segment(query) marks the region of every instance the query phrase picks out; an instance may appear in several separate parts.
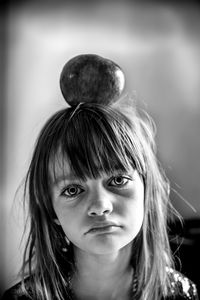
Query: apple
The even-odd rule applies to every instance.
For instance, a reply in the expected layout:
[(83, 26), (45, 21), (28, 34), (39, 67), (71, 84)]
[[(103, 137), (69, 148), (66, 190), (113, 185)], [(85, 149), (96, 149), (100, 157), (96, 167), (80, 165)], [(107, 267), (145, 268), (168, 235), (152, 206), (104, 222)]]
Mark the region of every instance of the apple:
[(81, 102), (100, 103), (105, 105), (109, 105), (117, 101), (123, 90), (125, 83), (125, 77), (123, 72), (121, 68), (114, 62), (110, 60), (94, 54), (83, 54), (74, 57), (67, 62), (64, 66), (60, 76), (60, 85), (61, 91), (67, 103), (71, 106), (76, 105)]

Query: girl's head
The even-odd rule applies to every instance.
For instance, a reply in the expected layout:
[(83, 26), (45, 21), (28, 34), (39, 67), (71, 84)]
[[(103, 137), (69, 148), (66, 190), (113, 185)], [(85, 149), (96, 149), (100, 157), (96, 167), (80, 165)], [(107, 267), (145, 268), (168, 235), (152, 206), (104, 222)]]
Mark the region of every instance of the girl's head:
[[(143, 290), (143, 298), (156, 299), (157, 295), (155, 291), (165, 293), (167, 284), (166, 266), (170, 266), (171, 259), (166, 229), (167, 222), (168, 200), (168, 183), (161, 171), (156, 158), (156, 150), (154, 140), (154, 125), (147, 116), (141, 117), (134, 108), (128, 112), (120, 108), (96, 104), (82, 103), (77, 106), (59, 111), (50, 118), (41, 131), (35, 149), (26, 180), (26, 187), (29, 197), (30, 221), (30, 232), (24, 259), (24, 268), (27, 255), (29, 255), (30, 267), (34, 267), (34, 271), (41, 279), (46, 288), (40, 293), (44, 297), (44, 290), (50, 299), (52, 289), (57, 292), (58, 299), (62, 299), (59, 294), (66, 281), (64, 269), (72, 270), (74, 266), (74, 247), (80, 247), (79, 241), (70, 236), (71, 229), (80, 219), (72, 220), (70, 214), (63, 214), (63, 201), (68, 201), (68, 208), (83, 216), (85, 207), (83, 203), (82, 209), (77, 209), (77, 197), (81, 197), (82, 204), (87, 186), (94, 190), (93, 181), (103, 179), (99, 182), (107, 185), (107, 190), (118, 197), (126, 197), (130, 200), (131, 195), (138, 199), (137, 206), (126, 206), (130, 211), (128, 216), (133, 218), (133, 232), (125, 240), (121, 235), (121, 242), (112, 243), (113, 247), (123, 247), (132, 241), (132, 258), (131, 263), (139, 277), (139, 290)], [(87, 216), (87, 220), (99, 216), (105, 221), (119, 221), (116, 216), (121, 214), (116, 209), (121, 209), (114, 207), (105, 208), (103, 212), (91, 211)], [(102, 253), (105, 249), (92, 247), (92, 242), (88, 243), (87, 250)], [(72, 243), (68, 246), (64, 243), (66, 234)], [(134, 179), (138, 183), (139, 189), (134, 189)], [(63, 252), (64, 247), (68, 247), (68, 252)], [(132, 195), (126, 191), (132, 190)], [(65, 178), (70, 175), (70, 180)], [(126, 184), (130, 184), (127, 189)], [(35, 282), (39, 285), (39, 280)]]

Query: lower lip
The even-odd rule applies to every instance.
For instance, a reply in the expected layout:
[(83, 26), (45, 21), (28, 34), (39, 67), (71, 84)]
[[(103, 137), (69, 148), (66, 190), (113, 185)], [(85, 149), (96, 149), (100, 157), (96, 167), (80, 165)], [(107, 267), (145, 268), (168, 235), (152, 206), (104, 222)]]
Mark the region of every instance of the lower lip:
[(95, 233), (111, 233), (116, 231), (119, 227), (117, 226), (105, 226), (107, 227), (95, 228), (91, 229), (88, 233), (92, 234)]

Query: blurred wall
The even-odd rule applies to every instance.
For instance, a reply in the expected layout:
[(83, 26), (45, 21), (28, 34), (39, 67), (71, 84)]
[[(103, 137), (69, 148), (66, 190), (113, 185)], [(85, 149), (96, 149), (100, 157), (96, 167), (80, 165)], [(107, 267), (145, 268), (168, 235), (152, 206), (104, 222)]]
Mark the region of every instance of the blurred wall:
[[(6, 78), (5, 80), (6, 68), (5, 60), (6, 58), (6, 41), (7, 37), (6, 26), (6, 17), (0, 9), (0, 190), (1, 194), (0, 203), (0, 270), (4, 271), (3, 261), (3, 257), (5, 250), (2, 245), (3, 244), (5, 227), (4, 209), (5, 205), (4, 198), (4, 192), (6, 183), (5, 180), (5, 171), (6, 167), (4, 162), (5, 154), (5, 143), (6, 139), (5, 122), (5, 112), (6, 108), (5, 103)], [(3, 279), (0, 275), (0, 295), (1, 293), (1, 288), (3, 284)]]
[(95, 53), (116, 61), (124, 70), (127, 78), (126, 87), (126, 92), (136, 94), (138, 100), (138, 106), (145, 107), (153, 117), (157, 125), (158, 155), (176, 192), (172, 192), (172, 200), (175, 206), (184, 218), (199, 218), (200, 210), (199, 196), (200, 192), (200, 162), (199, 158), (200, 148), (199, 130), (200, 126), (200, 11), (196, 5), (188, 5), (142, 4), (126, 1), (102, 1), (68, 4), (59, 1), (57, 5), (44, 5), (30, 2), (16, 6), (11, 6), (7, 20), (7, 29), (6, 67), (4, 71), (6, 83), (1, 114), (4, 118), (4, 124), (1, 136), (5, 151), (3, 179), (2, 183), (1, 220), (3, 220), (1, 227), (1, 264), (4, 271), (2, 277), (3, 287), (8, 287), (16, 281), (15, 276), (21, 263), (23, 244), (20, 243), (24, 222), (21, 199), (22, 192), (15, 193), (25, 174), (28, 166), (36, 137), (45, 120), (55, 111), (65, 106), (59, 87), (59, 76), (64, 63), (73, 56), (84, 53)]

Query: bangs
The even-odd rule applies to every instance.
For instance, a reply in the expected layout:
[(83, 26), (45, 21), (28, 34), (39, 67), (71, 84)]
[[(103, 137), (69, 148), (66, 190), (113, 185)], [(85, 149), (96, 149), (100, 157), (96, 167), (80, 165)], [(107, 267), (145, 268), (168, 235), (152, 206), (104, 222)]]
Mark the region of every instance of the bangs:
[[(63, 176), (66, 172), (70, 172), (75, 177), (85, 180), (88, 178), (98, 178), (102, 173), (111, 174), (116, 171), (127, 172), (132, 168), (136, 169), (140, 174), (144, 174), (144, 163), (141, 154), (141, 147), (139, 144), (138, 138), (134, 137), (133, 131), (127, 118), (122, 114), (113, 109), (96, 106), (91, 107), (85, 104), (78, 109), (71, 108), (67, 110), (62, 122), (59, 122), (59, 125), (54, 132), (54, 136), (56, 140), (52, 143), (55, 146), (51, 154), (51, 163), (53, 163), (53, 173), (56, 178), (56, 164), (59, 163), (59, 167), (63, 172)], [(66, 161), (69, 169), (71, 170), (66, 170)]]

